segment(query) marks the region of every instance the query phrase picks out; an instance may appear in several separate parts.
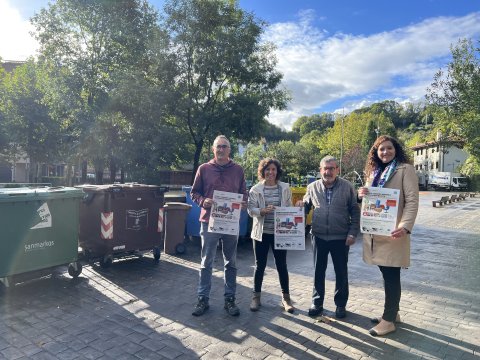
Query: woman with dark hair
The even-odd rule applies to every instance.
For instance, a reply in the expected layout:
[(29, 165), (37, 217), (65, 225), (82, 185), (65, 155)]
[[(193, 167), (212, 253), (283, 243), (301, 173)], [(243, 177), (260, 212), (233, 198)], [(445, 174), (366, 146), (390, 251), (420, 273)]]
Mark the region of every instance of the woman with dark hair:
[(390, 136), (382, 135), (375, 141), (368, 154), (365, 168), (366, 186), (359, 189), (358, 194), (360, 199), (369, 193), (367, 187), (382, 187), (400, 190), (396, 226), (389, 236), (364, 234), (363, 249), (363, 258), (366, 263), (379, 266), (384, 282), (385, 299), (383, 316), (371, 318), (371, 321), (378, 324), (368, 331), (374, 336), (383, 336), (396, 330), (395, 322), (400, 322), (399, 305), (401, 296), (400, 269), (410, 266), (410, 236), (418, 211), (419, 197), (418, 182), (414, 168), (410, 163), (409, 157), (396, 139)]
[(276, 206), (288, 207), (292, 205), (292, 195), (288, 184), (280, 181), (279, 180), (283, 172), (279, 160), (268, 158), (260, 161), (258, 168), (258, 179), (261, 181), (250, 189), (247, 210), (253, 221), (251, 236), (253, 240), (253, 247), (255, 259), (254, 282), (253, 297), (250, 306), (250, 311), (257, 311), (261, 305), (261, 289), (270, 246), (272, 249), (279, 278), (282, 294), (282, 304), (287, 312), (293, 313), (294, 309), (289, 294), (289, 278), (286, 260), (287, 250), (274, 249), (274, 211)]

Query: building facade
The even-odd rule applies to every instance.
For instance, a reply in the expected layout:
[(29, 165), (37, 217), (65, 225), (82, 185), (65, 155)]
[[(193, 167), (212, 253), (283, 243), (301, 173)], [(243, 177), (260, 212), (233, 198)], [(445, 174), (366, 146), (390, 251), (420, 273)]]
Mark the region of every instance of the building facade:
[(440, 172), (458, 172), (459, 165), (463, 165), (468, 157), (468, 153), (462, 149), (462, 142), (453, 142), (449, 147), (441, 147), (438, 142), (433, 141), (422, 144), (419, 144), (411, 148), (414, 153), (414, 166), (417, 172), (417, 173)]

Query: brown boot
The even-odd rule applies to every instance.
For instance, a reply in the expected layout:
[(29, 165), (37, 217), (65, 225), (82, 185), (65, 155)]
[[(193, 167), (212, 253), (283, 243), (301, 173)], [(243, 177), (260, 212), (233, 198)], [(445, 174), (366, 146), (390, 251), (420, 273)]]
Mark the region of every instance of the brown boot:
[(282, 304), (286, 312), (287, 311), (289, 313), (293, 313), (295, 309), (290, 298), (290, 295), (286, 293), (285, 293), (283, 294), (282, 295)]
[(261, 299), (261, 292), (254, 292), (253, 295), (252, 300), (250, 304), (250, 310), (256, 312), (254, 311), (258, 311), (260, 306), (261, 306), (260, 297)]

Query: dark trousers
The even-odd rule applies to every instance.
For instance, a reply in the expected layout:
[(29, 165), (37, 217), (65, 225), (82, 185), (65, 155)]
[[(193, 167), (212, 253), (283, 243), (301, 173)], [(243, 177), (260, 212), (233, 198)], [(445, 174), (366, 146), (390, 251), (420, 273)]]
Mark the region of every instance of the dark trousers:
[(392, 322), (395, 320), (398, 312), (401, 295), (400, 272), (400, 267), (393, 267), (379, 266), (381, 272), (382, 272), (384, 283), (385, 297), (384, 312), (382, 318), (387, 321)]
[(349, 293), (348, 276), (348, 270), (347, 266), (348, 260), (349, 246), (345, 246), (346, 239), (342, 240), (325, 241), (315, 236), (313, 237), (313, 246), (314, 266), (315, 270), (314, 277), (314, 284), (312, 298), (312, 304), (318, 307), (323, 307), (325, 292), (325, 277), (328, 261), (328, 254), (330, 253), (334, 267), (336, 278), (334, 300), (337, 307), (345, 307), (348, 300)]
[(274, 250), (274, 234), (263, 234), (261, 243), (260, 241), (253, 240), (253, 247), (255, 259), (254, 282), (254, 292), (261, 292), (265, 269), (266, 267), (269, 249), (271, 247), (273, 252), (275, 263), (279, 278), (282, 293), (289, 294), (289, 278), (286, 260), (287, 252), (286, 250)]

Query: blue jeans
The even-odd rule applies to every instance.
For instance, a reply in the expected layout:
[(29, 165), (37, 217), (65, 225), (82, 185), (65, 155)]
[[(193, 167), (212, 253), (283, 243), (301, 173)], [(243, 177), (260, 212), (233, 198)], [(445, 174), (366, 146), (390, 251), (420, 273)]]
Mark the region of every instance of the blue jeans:
[(198, 296), (206, 297), (208, 300), (211, 290), (212, 268), (216, 253), (219, 240), (221, 239), (223, 257), (224, 261), (224, 297), (230, 297), (235, 296), (236, 290), (236, 278), (237, 272), (236, 263), (236, 259), (238, 236), (213, 233), (208, 233), (208, 223), (202, 221), (201, 226), (201, 232), (200, 232), (202, 244), (201, 255), (201, 266), (199, 274), (199, 283), (197, 292)]

